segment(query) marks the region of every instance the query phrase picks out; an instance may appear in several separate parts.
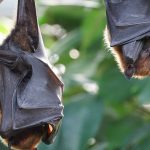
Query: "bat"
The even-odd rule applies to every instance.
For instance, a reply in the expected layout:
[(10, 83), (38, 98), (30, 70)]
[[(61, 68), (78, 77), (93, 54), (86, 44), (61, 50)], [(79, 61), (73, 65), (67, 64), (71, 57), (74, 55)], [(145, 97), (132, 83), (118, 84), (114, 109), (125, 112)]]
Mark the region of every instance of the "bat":
[(109, 48), (110, 47), (111, 51), (115, 58), (121, 71), (122, 72), (123, 72), (128, 79), (133, 78), (131, 77), (138, 78), (142, 78), (150, 75), (150, 22), (150, 1), (144, 0), (137, 0), (132, 2), (132, 4), (130, 0), (105, 0), (106, 7), (107, 25), (107, 26), (104, 33), (104, 37), (106, 44)]
[(40, 30), (38, 24), (37, 20), (35, 4), (34, 0), (18, 0), (18, 7), (16, 23), (14, 28), (11, 32), (9, 36), (5, 39), (3, 43), (0, 47), (0, 115), (0, 135), (9, 148), (25, 150), (36, 150), (38, 145), (41, 140), (47, 144), (51, 144), (54, 140), (60, 126), (63, 115), (63, 106), (62, 101), (63, 83), (57, 76), (50, 67), (47, 55), (46, 55), (42, 38)]

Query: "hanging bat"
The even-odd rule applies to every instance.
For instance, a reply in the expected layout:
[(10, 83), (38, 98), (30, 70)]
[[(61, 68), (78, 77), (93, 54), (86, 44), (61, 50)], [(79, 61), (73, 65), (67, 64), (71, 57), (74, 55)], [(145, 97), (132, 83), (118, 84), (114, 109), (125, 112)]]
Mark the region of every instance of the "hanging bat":
[(110, 47), (111, 45), (111, 51), (115, 58), (121, 70), (125, 75), (129, 79), (133, 77), (138, 78), (144, 78), (142, 77), (150, 76), (150, 1), (144, 0), (138, 0), (134, 1), (126, 0), (105, 0), (106, 5), (107, 27), (105, 30), (104, 36), (106, 44)]
[(52, 143), (58, 131), (61, 121), (63, 114), (62, 94), (63, 84), (55, 74), (50, 67), (47, 56), (44, 51), (44, 47), (43, 42), (40, 31), (38, 26), (36, 13), (35, 4), (34, 0), (18, 0), (18, 7), (17, 18), (15, 28), (11, 32), (9, 36), (5, 39), (3, 43), (0, 47), (0, 115), (0, 134), (4, 142), (8, 144), (9, 148), (25, 150), (35, 150), (38, 144), (41, 140), (45, 143), (48, 144)]

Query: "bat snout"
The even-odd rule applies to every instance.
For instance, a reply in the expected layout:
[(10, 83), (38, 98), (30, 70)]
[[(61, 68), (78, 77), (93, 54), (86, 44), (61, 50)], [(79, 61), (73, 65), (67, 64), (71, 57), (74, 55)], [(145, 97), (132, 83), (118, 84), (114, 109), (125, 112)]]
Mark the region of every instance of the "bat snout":
[(133, 78), (132, 77), (135, 73), (135, 68), (133, 64), (130, 64), (127, 68), (124, 73), (126, 78), (129, 79)]

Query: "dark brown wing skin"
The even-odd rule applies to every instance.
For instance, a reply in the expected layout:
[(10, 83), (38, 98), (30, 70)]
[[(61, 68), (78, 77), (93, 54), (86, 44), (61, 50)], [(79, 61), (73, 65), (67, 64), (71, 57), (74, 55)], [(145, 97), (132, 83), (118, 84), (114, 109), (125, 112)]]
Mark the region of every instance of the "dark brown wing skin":
[(7, 138), (3, 140), (3, 143), (7, 145), (9, 142), (9, 146), (14, 149), (27, 150), (34, 150), (39, 142), (40, 142), (41, 138), (43, 134), (43, 130), (42, 127), (35, 127), (33, 128), (25, 129), (21, 132), (18, 134), (14, 135), (11, 139), (7, 139)]
[[(144, 42), (144, 46), (137, 59), (134, 64), (135, 70), (133, 74), (132, 73), (131, 77), (142, 79), (141, 78), (145, 77), (150, 76), (150, 48), (149, 50), (150, 44), (150, 40), (148, 39), (146, 39), (142, 42)], [(111, 40), (109, 34), (110, 36), (109, 31), (106, 26), (106, 28), (104, 34), (104, 36), (105, 42), (107, 46), (111, 51), (111, 52), (115, 58), (116, 61), (122, 73), (123, 72), (125, 75), (128, 70), (128, 64), (126, 59), (125, 58), (124, 53), (123, 55), (122, 45), (114, 46), (115, 47), (110, 47), (110, 42)]]

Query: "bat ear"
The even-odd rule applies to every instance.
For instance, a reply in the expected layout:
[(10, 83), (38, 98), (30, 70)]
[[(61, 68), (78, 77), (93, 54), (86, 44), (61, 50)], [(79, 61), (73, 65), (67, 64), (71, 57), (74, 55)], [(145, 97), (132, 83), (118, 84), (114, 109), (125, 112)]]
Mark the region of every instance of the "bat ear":
[[(15, 34), (17, 41), (17, 43), (22, 46), (21, 47), (22, 49), (24, 45), (25, 45), (26, 45), (25, 50), (28, 48), (28, 51), (29, 49), (29, 47), (33, 49), (29, 51), (31, 51), (33, 52), (37, 49), (39, 40), (39, 33), (37, 20), (35, 4), (34, 0), (18, 0), (18, 7), (17, 18), (15, 30), (16, 30), (17, 34)], [(20, 36), (22, 40), (17, 39), (19, 38)], [(19, 42), (20, 40), (20, 43), (18, 43)], [(23, 45), (24, 42), (25, 44)], [(28, 45), (28, 47), (26, 46)]]

